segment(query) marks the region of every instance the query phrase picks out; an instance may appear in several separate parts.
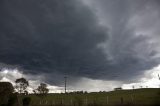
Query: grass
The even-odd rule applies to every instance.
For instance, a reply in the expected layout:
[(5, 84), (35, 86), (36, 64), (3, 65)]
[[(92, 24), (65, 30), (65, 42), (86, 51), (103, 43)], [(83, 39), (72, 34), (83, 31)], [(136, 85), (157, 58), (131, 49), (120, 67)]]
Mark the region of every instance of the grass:
[(116, 106), (120, 105), (133, 106), (131, 105), (138, 106), (160, 106), (160, 89), (156, 88), (142, 88), (144, 89), (126, 90), (122, 90), (107, 92), (88, 93), (78, 94), (69, 94), (71, 93), (65, 94), (47, 94), (46, 96), (42, 97), (32, 94), (27, 96), (31, 97), (31, 105), (34, 106)]

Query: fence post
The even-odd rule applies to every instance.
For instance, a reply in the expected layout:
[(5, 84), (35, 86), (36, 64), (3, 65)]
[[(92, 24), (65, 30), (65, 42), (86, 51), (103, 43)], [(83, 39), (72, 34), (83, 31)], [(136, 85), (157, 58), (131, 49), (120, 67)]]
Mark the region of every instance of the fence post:
[(88, 100), (86, 96), (85, 102), (86, 106), (88, 105)]
[(125, 103), (124, 102), (123, 97), (121, 97), (121, 104)]
[(107, 106), (109, 102), (109, 97), (107, 95)]
[(134, 99), (132, 95), (131, 94), (131, 99), (134, 104)]
[(72, 99), (70, 100), (71, 106), (73, 105), (73, 100)]

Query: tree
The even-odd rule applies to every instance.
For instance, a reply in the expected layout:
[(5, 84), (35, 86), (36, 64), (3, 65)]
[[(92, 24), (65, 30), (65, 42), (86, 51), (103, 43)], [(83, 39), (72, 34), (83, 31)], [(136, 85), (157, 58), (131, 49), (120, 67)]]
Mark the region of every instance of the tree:
[(19, 78), (18, 80), (17, 78), (15, 82), (16, 84), (15, 88), (17, 89), (18, 93), (23, 94), (21, 93), (25, 93), (26, 90), (29, 85), (28, 81), (24, 78)]
[(0, 82), (0, 106), (2, 104), (6, 104), (9, 99), (10, 95), (14, 92), (14, 89), (11, 83), (9, 82)]
[(34, 94), (35, 94), (39, 97), (41, 98), (40, 103), (46, 103), (46, 100), (45, 102), (44, 98), (49, 91), (48, 87), (47, 89), (47, 84), (43, 83), (39, 83), (41, 84), (36, 88), (38, 89), (33, 90)]
[(47, 84), (43, 83), (41, 83), (36, 90), (33, 91), (36, 92), (38, 94), (44, 95), (48, 93), (49, 91), (48, 87), (47, 89)]

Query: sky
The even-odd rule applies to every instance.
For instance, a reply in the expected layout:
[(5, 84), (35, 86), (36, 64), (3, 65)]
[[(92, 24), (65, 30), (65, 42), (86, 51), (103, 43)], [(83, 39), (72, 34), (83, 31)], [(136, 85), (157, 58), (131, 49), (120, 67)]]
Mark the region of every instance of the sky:
[(116, 87), (122, 87), (129, 90), (134, 85), (137, 89), (141, 86), (146, 87), (159, 87), (160, 83), (158, 76), (160, 72), (160, 4), (159, 0), (90, 0), (22, 0), (24, 1), (18, 0), (13, 1), (5, 0), (1, 0), (0, 3), (0, 81), (11, 81), (13, 85), (16, 78), (25, 77), (30, 83), (30, 90), (34, 89), (39, 83), (44, 82), (48, 84), (50, 89), (54, 92), (62, 92), (64, 88), (64, 76), (67, 76), (67, 89), (71, 91), (76, 90), (99, 91), (109, 91)]

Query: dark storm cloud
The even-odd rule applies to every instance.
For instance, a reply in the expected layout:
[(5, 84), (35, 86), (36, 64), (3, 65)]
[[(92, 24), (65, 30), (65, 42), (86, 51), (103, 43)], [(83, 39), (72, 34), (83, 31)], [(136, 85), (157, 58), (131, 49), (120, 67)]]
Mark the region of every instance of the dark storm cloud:
[(0, 26), (0, 54), (1, 62), (8, 64), (16, 65), (20, 66), (26, 70), (30, 70), (31, 73), (53, 73), (53, 75), (58, 73), (63, 75), (64, 74), (80, 76), (90, 76), (91, 73), (97, 73), (94, 69), (100, 69), (105, 61), (104, 55), (102, 53), (97, 47), (98, 43), (105, 41), (106, 37), (106, 33), (104, 28), (97, 26), (96, 18), (91, 12), (88, 8), (80, 4), (80, 2), (73, 0), (67, 0), (58, 1), (60, 0), (46, 1), (41, 0), (37, 1), (30, 0), (24, 1), (10, 1), (2, 0), (1, 3), (1, 8), (0, 12), (1, 16), (0, 21), (1, 25)]
[[(56, 83), (58, 79), (62, 79), (64, 75), (69, 75), (67, 76), (73, 77), (72, 81), (79, 77), (85, 77), (103, 79), (111, 79), (116, 76), (120, 79), (127, 79), (132, 76), (138, 74), (144, 70), (148, 69), (157, 64), (156, 62), (150, 59), (146, 61), (145, 60), (133, 55), (133, 52), (131, 48), (140, 42), (145, 42), (146, 37), (138, 37), (132, 38), (133, 33), (126, 28), (126, 23), (130, 16), (129, 6), (127, 6), (127, 2), (108, 2), (117, 5), (115, 6), (108, 4), (108, 9), (115, 9), (110, 11), (107, 11), (109, 15), (108, 19), (114, 20), (109, 24), (113, 30), (112, 35), (108, 34), (109, 33), (106, 27), (99, 26), (98, 19), (94, 13), (90, 8), (85, 5), (80, 1), (74, 0), (23, 0), (25, 1), (17, 0), (15, 1), (1, 0), (0, 4), (0, 62), (5, 64), (14, 65), (20, 66), (26, 73), (38, 74), (42, 74), (47, 75), (46, 80)], [(97, 45), (99, 44), (106, 45), (103, 49)], [(112, 36), (112, 39), (109, 37)], [(109, 6), (113, 6), (112, 8)]]

